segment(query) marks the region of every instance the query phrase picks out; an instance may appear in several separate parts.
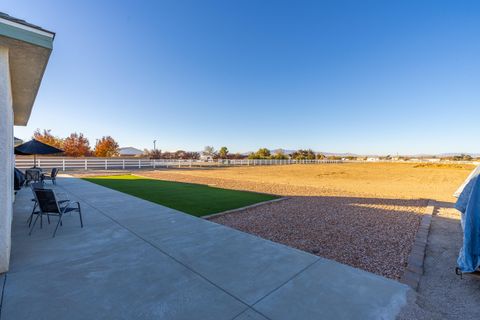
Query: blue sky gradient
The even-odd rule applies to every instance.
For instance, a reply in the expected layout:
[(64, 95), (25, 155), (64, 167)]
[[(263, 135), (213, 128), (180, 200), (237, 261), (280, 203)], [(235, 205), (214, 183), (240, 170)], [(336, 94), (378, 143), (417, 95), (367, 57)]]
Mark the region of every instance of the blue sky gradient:
[(53, 53), (28, 126), (14, 128), (18, 137), (28, 139), (36, 128), (48, 128), (56, 135), (65, 136), (72, 132), (83, 132), (93, 145), (96, 138), (110, 134), (123, 146), (152, 148), (154, 138), (161, 150), (202, 150), (205, 145), (228, 146), (231, 151), (252, 151), (260, 147), (293, 149), (310, 148), (318, 151), (372, 154), (402, 154), (460, 152), (480, 152), (480, 1), (277, 1), (240, 0), (224, 1), (117, 1), (3, 0), (0, 10), (56, 32)]

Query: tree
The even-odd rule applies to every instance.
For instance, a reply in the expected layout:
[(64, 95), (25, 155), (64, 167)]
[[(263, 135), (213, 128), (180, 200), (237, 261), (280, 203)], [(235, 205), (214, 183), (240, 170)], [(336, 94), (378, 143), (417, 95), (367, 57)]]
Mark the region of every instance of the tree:
[(315, 153), (310, 149), (306, 150), (300, 149), (292, 154), (292, 158), (296, 160), (314, 160), (316, 157)]
[(228, 155), (229, 151), (227, 147), (223, 146), (224, 147), (221, 147), (218, 153), (219, 158), (224, 159), (228, 158)]
[(144, 154), (150, 159), (161, 159), (161, 154), (162, 156), (161, 150), (157, 149), (147, 150), (149, 149), (144, 149)]
[(179, 150), (175, 152), (175, 159), (188, 159), (188, 157), (187, 152), (186, 152), (182, 150)]
[(97, 157), (110, 157), (117, 156), (118, 154), (118, 150), (119, 146), (117, 142), (110, 136), (105, 136), (98, 140), (95, 146), (94, 155)]
[(284, 160), (288, 159), (288, 155), (287, 155), (282, 151), (284, 150), (278, 150), (273, 157), (275, 159), (280, 160)]
[(319, 153), (316, 155), (316, 159), (321, 160), (323, 160), (327, 157), (323, 154)]
[(63, 148), (65, 156), (78, 157), (82, 157), (90, 155), (90, 147), (88, 139), (84, 137), (82, 133), (72, 133), (69, 137), (65, 138), (63, 142)]
[(216, 155), (216, 151), (215, 151), (214, 147), (210, 146), (206, 146), (204, 149), (203, 154), (206, 156), (214, 157)]
[(52, 135), (50, 129), (44, 129), (43, 132), (38, 129), (36, 129), (32, 137), (38, 141), (39, 141), (54, 147), (61, 149), (63, 148), (63, 140), (60, 138)]
[(168, 152), (163, 152), (161, 156), (162, 156), (162, 159), (173, 159), (175, 158), (175, 154), (171, 152), (166, 151)]
[(257, 152), (249, 154), (248, 158), (251, 159), (269, 159), (271, 158), (271, 154), (269, 149), (265, 148), (260, 148)]
[(200, 154), (197, 152), (188, 152), (186, 153), (187, 159), (199, 160), (198, 159), (200, 158)]

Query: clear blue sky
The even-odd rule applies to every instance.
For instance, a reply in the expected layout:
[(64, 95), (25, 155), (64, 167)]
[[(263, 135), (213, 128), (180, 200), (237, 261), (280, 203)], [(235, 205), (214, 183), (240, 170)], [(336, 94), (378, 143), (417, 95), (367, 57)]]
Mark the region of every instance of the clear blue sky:
[(480, 1), (282, 1), (276, 0), (188, 1), (180, 0), (158, 1), (125, 1), (3, 0), (0, 10), (56, 32), (54, 49), (28, 126), (14, 129), (18, 137), (29, 138), (35, 128), (47, 128), (57, 135), (64, 136), (75, 131), (84, 133), (93, 145), (98, 137), (111, 134), (123, 146), (151, 148), (153, 139), (162, 150), (202, 150), (205, 145), (228, 146), (231, 151), (251, 151), (260, 147), (293, 149), (310, 148), (319, 151), (387, 154), (459, 152), (480, 152)]

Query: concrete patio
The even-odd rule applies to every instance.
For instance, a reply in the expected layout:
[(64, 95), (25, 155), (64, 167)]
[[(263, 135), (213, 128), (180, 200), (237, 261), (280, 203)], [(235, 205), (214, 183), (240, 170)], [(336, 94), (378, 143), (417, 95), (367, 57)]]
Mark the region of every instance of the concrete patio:
[(0, 319), (242, 319), (394, 319), (407, 299), (408, 287), (400, 283), (263, 239), (75, 178), (65, 177), (59, 179), (56, 189), (60, 197), (81, 201), (85, 226), (82, 230), (76, 214), (66, 217), (55, 238), (51, 238), (54, 223), (35, 229), (32, 236), (28, 236), (27, 218), (32, 208), (31, 191), (25, 188), (16, 197), (12, 230), (12, 251), (10, 271), (2, 278), (5, 282)]

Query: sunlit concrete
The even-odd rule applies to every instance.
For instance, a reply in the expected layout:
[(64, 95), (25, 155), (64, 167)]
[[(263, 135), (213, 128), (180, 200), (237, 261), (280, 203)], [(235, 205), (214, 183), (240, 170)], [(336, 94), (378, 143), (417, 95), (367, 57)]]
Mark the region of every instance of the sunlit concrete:
[(15, 203), (11, 271), (7, 274), (2, 315), (3, 319), (318, 319), (393, 319), (406, 302), (407, 287), (397, 282), (272, 242), (78, 179), (60, 178), (56, 189), (61, 197), (80, 201), (84, 212), (85, 228), (81, 229), (76, 215), (68, 216), (56, 237), (52, 239), (53, 224), (37, 229), (29, 237), (26, 221), (32, 205), (29, 190), (23, 190)]

